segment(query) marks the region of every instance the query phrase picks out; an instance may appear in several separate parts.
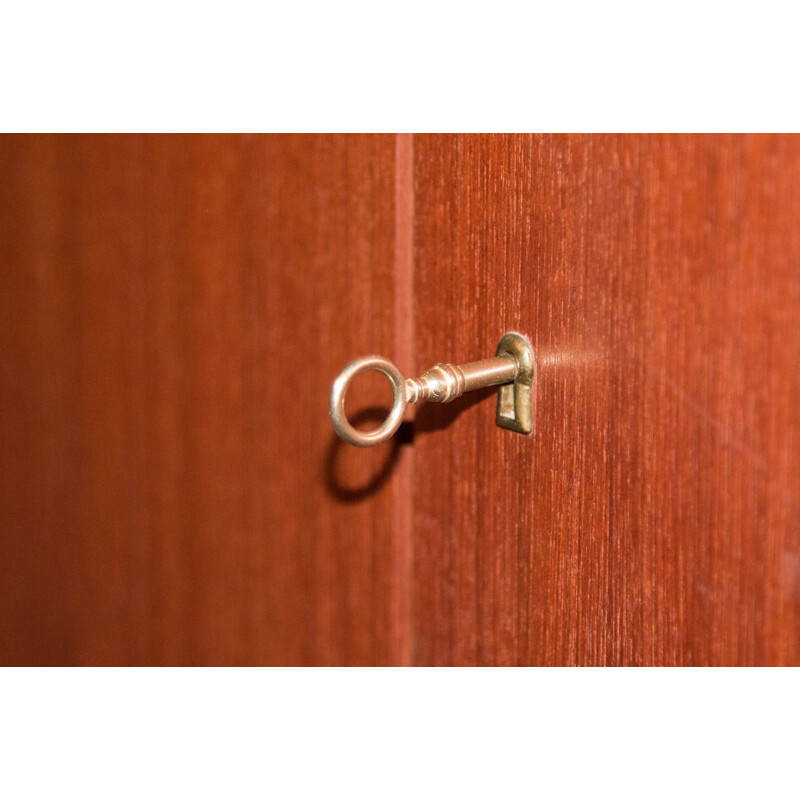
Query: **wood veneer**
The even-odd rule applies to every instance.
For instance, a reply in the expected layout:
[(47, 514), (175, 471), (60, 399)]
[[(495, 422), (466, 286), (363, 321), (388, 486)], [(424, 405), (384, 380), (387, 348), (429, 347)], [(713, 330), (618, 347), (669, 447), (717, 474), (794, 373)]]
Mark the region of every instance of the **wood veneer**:
[(427, 364), (443, 357), (466, 360), (483, 355), (507, 328), (528, 333), (537, 351), (538, 375), (536, 431), (529, 439), (493, 427), (494, 398), (472, 405), (454, 419), (446, 407), (424, 409), (430, 423), (451, 421), (446, 432), (415, 441), (415, 631), (418, 664), (795, 664), (800, 662), (800, 179), (800, 138), (788, 136), (705, 136), (423, 136), (415, 137), (417, 360)]
[(396, 463), (398, 448), (359, 451), (338, 446), (327, 418), (325, 397), (337, 369), (354, 355), (374, 348), (392, 355), (394, 342), (395, 138), (334, 136), (24, 136), (0, 138), (0, 280), (5, 309), (0, 324), (0, 470), (0, 662), (21, 664), (298, 664), (403, 663), (409, 651), (407, 526), (398, 540), (395, 507), (404, 501), (379, 474)]
[[(800, 380), (800, 139), (789, 136), (401, 136), (8, 136), (0, 138), (0, 349), (0, 663), (11, 664), (800, 664)], [(536, 430), (529, 438), (494, 427), (494, 391), (419, 409), (393, 444), (363, 451), (336, 441), (324, 408), (331, 380), (348, 359), (371, 352), (385, 354), (411, 375), (441, 360), (466, 361), (490, 355), (501, 334), (513, 328), (530, 335), (537, 352)], [(365, 379), (347, 405), (363, 425), (376, 422), (387, 387)]]

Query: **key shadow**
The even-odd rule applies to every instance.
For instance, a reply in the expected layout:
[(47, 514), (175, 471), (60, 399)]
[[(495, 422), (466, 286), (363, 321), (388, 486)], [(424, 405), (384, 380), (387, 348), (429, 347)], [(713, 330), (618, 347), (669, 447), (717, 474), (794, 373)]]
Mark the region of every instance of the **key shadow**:
[[(498, 387), (488, 387), (470, 393), (452, 403), (444, 404), (423, 403), (419, 406), (414, 420), (403, 422), (392, 439), (373, 448), (358, 448), (344, 441), (331, 429), (324, 467), (324, 484), (329, 495), (342, 503), (358, 503), (378, 492), (390, 479), (395, 470), (402, 448), (413, 445), (416, 437), (444, 430), (454, 423), (460, 414), (491, 396), (493, 403)], [(374, 406), (359, 410), (350, 420), (355, 427), (377, 427), (388, 415), (388, 408)], [(386, 454), (381, 458), (377, 457), (381, 452)]]

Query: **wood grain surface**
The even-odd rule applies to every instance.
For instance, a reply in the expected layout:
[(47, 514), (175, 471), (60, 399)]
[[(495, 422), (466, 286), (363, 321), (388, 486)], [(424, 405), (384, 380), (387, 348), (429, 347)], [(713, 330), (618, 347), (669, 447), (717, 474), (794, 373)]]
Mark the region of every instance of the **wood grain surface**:
[[(0, 136), (0, 537), (0, 664), (799, 664), (800, 644), (800, 139), (788, 136), (247, 136)], [(506, 329), (528, 334), (538, 355), (535, 432), (528, 438), (495, 427), (493, 390), (412, 412), (395, 442), (366, 451), (336, 440), (325, 410), (330, 382), (347, 360), (377, 351), (410, 375), (439, 362), (488, 357)], [(368, 426), (385, 413), (386, 385), (365, 378), (348, 399), (348, 413)]]
[(536, 433), (528, 439), (494, 427), (494, 396), (464, 409), (429, 406), (417, 420), (445, 430), (415, 439), (414, 520), (416, 661), (424, 664), (797, 664), (800, 660), (800, 148), (800, 138), (781, 136), (419, 136), (415, 138), (417, 358), (421, 364), (486, 356), (507, 328), (529, 334), (538, 358)]
[(325, 409), (328, 387), (339, 368), (356, 354), (376, 349), (392, 356), (395, 338), (395, 137), (323, 136), (28, 136), (0, 138), (0, 282), (5, 307), (0, 322), (0, 462), (1, 466), (0, 661), (6, 664), (297, 664), (404, 663), (410, 658), (408, 525), (397, 533), (406, 500), (384, 476), (397, 467), (398, 447), (355, 450), (335, 440)]

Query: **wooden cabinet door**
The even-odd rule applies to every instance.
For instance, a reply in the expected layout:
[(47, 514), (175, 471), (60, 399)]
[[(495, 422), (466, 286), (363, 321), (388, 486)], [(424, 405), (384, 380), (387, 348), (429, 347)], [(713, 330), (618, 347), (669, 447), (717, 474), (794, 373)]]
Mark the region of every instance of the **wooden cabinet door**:
[[(642, 664), (785, 664), (800, 659), (800, 138), (754, 136), (416, 137), (415, 144), (417, 360), (426, 364), (444, 355), (468, 358), (486, 351), (506, 328), (527, 332), (535, 347), (538, 369), (535, 433), (528, 439), (493, 428), (491, 399), (469, 407), (444, 431), (420, 437), (414, 447), (415, 630), (419, 663)], [(432, 428), (456, 409), (425, 408)]]
[(2, 557), (0, 561), (0, 657), (5, 663), (106, 664), (381, 664), (408, 661), (407, 539), (397, 536), (403, 498), (390, 480), (364, 488), (386, 454), (340, 447), (327, 420), (325, 399), (336, 370), (356, 352), (393, 350), (395, 327), (395, 136), (67, 136), (0, 139), (0, 241), (5, 312), (2, 317)]
[[(8, 664), (779, 664), (800, 662), (800, 330), (800, 139), (787, 136), (21, 136), (0, 138), (0, 275), (5, 311), (0, 317), (0, 662)], [(334, 436), (325, 408), (330, 383), (347, 360), (373, 352), (388, 356), (409, 376), (438, 362), (490, 356), (504, 331), (521, 330), (533, 341), (537, 362), (535, 431), (526, 437), (495, 427), (493, 391), (412, 410), (397, 438), (374, 449), (354, 449)], [(385, 413), (387, 386), (365, 376), (347, 410), (367, 426)]]

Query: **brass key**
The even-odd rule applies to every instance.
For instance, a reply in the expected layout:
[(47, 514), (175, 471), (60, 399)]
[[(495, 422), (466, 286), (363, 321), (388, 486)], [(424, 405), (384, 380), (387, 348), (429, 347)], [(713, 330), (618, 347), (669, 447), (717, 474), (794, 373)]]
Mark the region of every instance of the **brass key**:
[[(329, 411), (335, 430), (342, 439), (357, 446), (366, 447), (378, 444), (391, 437), (400, 426), (408, 403), (428, 402), (450, 402), (466, 392), (500, 384), (496, 421), (498, 425), (528, 435), (532, 429), (532, 413), (531, 394), (535, 370), (532, 347), (526, 338), (517, 332), (505, 333), (498, 345), (495, 357), (462, 365), (438, 364), (419, 377), (406, 379), (394, 364), (381, 356), (366, 356), (350, 362), (341, 372), (333, 383), (329, 403)], [(370, 432), (357, 431), (348, 421), (344, 409), (346, 392), (355, 376), (367, 370), (376, 370), (386, 375), (392, 384), (393, 402), (389, 415), (379, 428)]]

